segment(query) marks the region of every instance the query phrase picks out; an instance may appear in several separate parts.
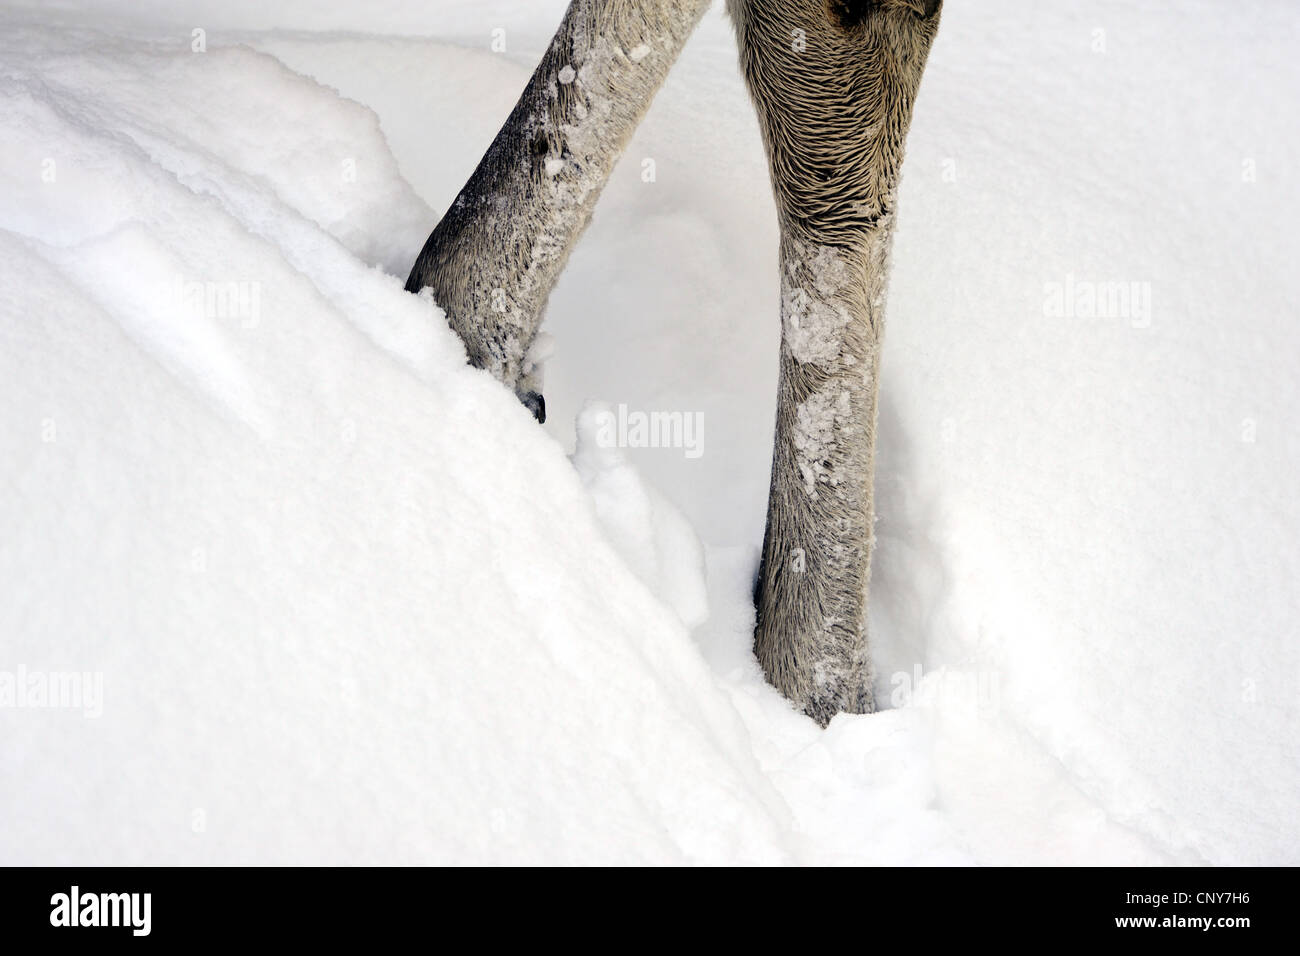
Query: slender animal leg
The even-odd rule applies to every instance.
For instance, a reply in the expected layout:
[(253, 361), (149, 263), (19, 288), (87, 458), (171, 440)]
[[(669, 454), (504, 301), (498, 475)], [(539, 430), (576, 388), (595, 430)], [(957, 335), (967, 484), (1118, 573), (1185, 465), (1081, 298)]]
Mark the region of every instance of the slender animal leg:
[(546, 301), (612, 170), (684, 44), (712, 0), (573, 0), (561, 25), (522, 96), (460, 195), (429, 237), (405, 285), (412, 292), (428, 287), (465, 343), (471, 361), (515, 389), (540, 418), (540, 396), (530, 392), (526, 378), (526, 354), (541, 322)]
[(742, 66), (756, 106), (769, 158), (779, 214), (782, 324), (778, 410), (767, 526), (756, 598), (755, 650), (770, 682), (824, 726), (836, 712), (864, 713), (874, 709), (865, 613), (873, 536), (872, 485), (880, 341), (898, 174), (914, 100), (929, 50), (938, 27), (940, 0), (728, 0), (740, 42)]

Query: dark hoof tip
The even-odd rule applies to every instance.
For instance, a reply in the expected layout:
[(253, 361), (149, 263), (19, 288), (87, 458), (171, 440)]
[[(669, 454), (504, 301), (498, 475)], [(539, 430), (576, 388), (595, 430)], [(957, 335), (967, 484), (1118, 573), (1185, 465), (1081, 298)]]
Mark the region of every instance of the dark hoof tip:
[(546, 419), (546, 405), (544, 397), (541, 393), (534, 391), (519, 394), (519, 398), (523, 405), (531, 412), (538, 423), (545, 423)]

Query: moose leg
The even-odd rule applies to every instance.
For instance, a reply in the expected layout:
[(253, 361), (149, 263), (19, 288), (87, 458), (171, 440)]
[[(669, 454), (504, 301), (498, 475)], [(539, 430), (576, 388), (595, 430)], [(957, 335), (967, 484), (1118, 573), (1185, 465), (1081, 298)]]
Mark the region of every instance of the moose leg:
[(406, 283), (408, 292), (428, 288), (465, 344), (471, 361), (517, 391), (540, 419), (540, 397), (528, 390), (526, 356), (540, 324), (548, 296), (581, 232), (586, 226), (602, 188), (684, 44), (712, 0), (573, 0), (557, 33), (515, 107), (468, 182), (427, 240)]
[(778, 409), (767, 526), (756, 595), (755, 651), (770, 682), (824, 726), (836, 712), (865, 713), (874, 709), (865, 616), (873, 534), (872, 488), (880, 341), (898, 173), (916, 92), (939, 19), (939, 0), (728, 0), (740, 42), (742, 65), (757, 109), (770, 163), (781, 229), (781, 340)]

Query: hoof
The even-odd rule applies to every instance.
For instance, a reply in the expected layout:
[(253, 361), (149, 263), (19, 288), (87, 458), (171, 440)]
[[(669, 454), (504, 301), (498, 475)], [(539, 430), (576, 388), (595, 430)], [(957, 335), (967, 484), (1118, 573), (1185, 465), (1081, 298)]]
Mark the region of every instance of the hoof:
[(545, 423), (546, 419), (546, 406), (544, 397), (541, 393), (534, 391), (518, 394), (519, 399), (524, 406), (531, 412), (538, 423)]

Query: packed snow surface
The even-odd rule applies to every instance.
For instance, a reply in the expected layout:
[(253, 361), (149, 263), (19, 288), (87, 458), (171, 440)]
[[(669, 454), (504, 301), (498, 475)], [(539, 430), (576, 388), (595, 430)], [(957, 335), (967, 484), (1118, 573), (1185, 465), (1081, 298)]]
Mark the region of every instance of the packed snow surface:
[[(1296, 261), (1300, 195), (1290, 178), (1300, 132), (1277, 108), (1300, 94), (1299, 11), (1280, 4), (1096, 0), (1066, 5), (950, 0), (918, 103), (903, 177), (883, 361), (872, 636), (881, 712), (817, 728), (764, 684), (749, 647), (774, 410), (781, 264), (762, 148), (721, 9), (707, 16), (618, 169), (549, 306), (546, 429), (466, 358), (435, 302), (402, 291), (413, 257), (501, 124), (562, 13), (564, 0), (378, 0), (365, 4), (236, 0), (8, 2), (0, 13), (0, 812), (0, 863), (319, 862), (1300, 863), (1300, 646)], [(636, 438), (653, 415), (684, 426), (666, 443)]]

